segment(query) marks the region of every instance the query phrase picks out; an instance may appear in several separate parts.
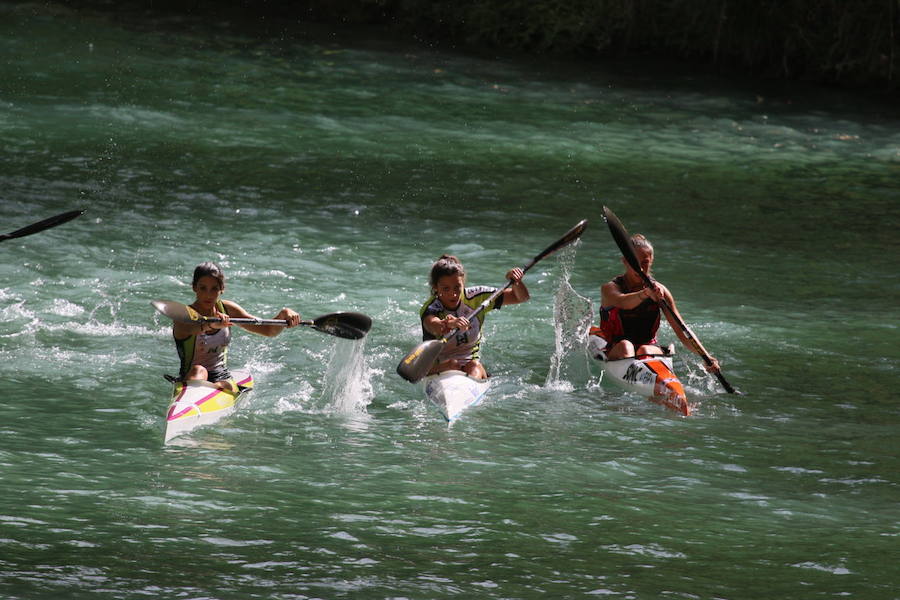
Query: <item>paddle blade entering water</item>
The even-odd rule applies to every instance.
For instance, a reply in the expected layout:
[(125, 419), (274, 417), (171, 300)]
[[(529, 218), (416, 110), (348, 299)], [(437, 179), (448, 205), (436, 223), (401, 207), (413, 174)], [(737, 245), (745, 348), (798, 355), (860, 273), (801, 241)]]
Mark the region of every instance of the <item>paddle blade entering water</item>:
[(397, 373), (403, 378), (411, 383), (415, 383), (422, 379), (428, 372), (440, 353), (444, 343), (442, 340), (428, 340), (415, 347), (400, 363), (397, 368)]

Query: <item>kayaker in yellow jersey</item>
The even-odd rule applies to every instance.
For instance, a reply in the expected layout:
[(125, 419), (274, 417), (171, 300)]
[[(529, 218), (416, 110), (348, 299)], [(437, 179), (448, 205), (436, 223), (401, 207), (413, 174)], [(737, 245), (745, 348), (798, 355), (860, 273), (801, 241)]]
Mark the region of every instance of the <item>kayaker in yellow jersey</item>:
[[(227, 367), (227, 352), (231, 337), (230, 328), (232, 324), (229, 318), (256, 318), (235, 302), (221, 299), (225, 286), (225, 277), (220, 267), (212, 262), (204, 262), (196, 267), (193, 274), (192, 285), (196, 298), (190, 306), (201, 315), (221, 319), (221, 322), (201, 324), (174, 322), (173, 334), (181, 362), (179, 377), (181, 381), (196, 380), (210, 381), (222, 389), (236, 389)], [(240, 327), (257, 334), (270, 337), (277, 336), (285, 326), (248, 324), (241, 323)], [(288, 308), (284, 308), (273, 318), (287, 321), (287, 327), (297, 326), (300, 321), (300, 314)]]
[(420, 310), (423, 333), (423, 340), (438, 339), (454, 330), (458, 331), (444, 346), (429, 374), (438, 373), (449, 370), (461, 370), (474, 378), (487, 378), (486, 370), (480, 361), (480, 346), (482, 339), (482, 327), (485, 316), (490, 310), (527, 301), (531, 297), (522, 279), (524, 273), (521, 268), (514, 268), (505, 275), (513, 283), (472, 320), (467, 318), (497, 289), (489, 286), (465, 287), (467, 273), (457, 257), (444, 254), (433, 264), (429, 279), (432, 295)]
[[(665, 286), (652, 279), (651, 270), (654, 259), (653, 245), (642, 234), (634, 234), (631, 239), (637, 258), (642, 269), (651, 278), (652, 286), (646, 286), (643, 279), (623, 257), (625, 273), (602, 285), (601, 292), (600, 328), (593, 328), (591, 333), (599, 335), (606, 340), (607, 345), (604, 351), (610, 360), (662, 353), (656, 338), (661, 312), (666, 313), (666, 318), (683, 344), (694, 353), (700, 354), (700, 349), (682, 330), (672, 316), (661, 310), (660, 300), (664, 298), (675, 313), (680, 318), (673, 296)], [(711, 371), (719, 370), (719, 361), (710, 356), (713, 364), (705, 368)]]

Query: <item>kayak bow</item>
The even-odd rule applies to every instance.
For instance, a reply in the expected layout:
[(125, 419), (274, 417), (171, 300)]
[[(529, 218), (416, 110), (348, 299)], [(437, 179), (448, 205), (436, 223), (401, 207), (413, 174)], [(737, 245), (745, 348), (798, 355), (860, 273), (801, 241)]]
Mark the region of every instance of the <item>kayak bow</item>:
[(236, 409), (239, 401), (254, 385), (253, 377), (248, 370), (235, 370), (232, 374), (239, 389), (235, 392), (223, 390), (206, 381), (192, 380), (185, 383), (178, 381), (174, 382), (172, 398), (166, 414), (164, 443), (168, 442), (174, 437), (185, 434), (201, 426), (214, 423), (233, 413)]
[(589, 341), (590, 354), (603, 365), (604, 375), (626, 390), (643, 396), (651, 401), (664, 406), (685, 416), (689, 416), (691, 411), (683, 386), (673, 371), (672, 352), (662, 355), (616, 359), (609, 360), (603, 350), (608, 343), (601, 337), (591, 334)]
[(489, 380), (474, 378), (461, 371), (455, 370), (450, 370), (434, 375), (430, 375), (425, 378), (425, 391), (426, 397), (439, 411), (444, 418), (451, 423), (457, 419), (464, 410), (480, 403), (490, 386)]

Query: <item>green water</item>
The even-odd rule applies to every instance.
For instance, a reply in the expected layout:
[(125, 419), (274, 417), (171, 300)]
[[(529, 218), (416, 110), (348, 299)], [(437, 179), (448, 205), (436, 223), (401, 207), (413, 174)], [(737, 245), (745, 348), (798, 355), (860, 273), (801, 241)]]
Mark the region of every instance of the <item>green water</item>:
[[(441, 53), (347, 33), (261, 37), (223, 21), (98, 15), (42, 4), (0, 4), (0, 231), (6, 232), (74, 207), (89, 211), (72, 223), (0, 246), (0, 377), (6, 383), (0, 410), (0, 596), (6, 598), (577, 598), (896, 598), (900, 575), (894, 561), (900, 529), (897, 384), (900, 223), (900, 114), (859, 94), (721, 81), (668, 68), (517, 61)], [(596, 310), (600, 284), (622, 271), (619, 256), (599, 214), (604, 203), (657, 245), (656, 276), (673, 290), (682, 313), (743, 396), (726, 395), (685, 351), (675, 361), (697, 413), (684, 419), (602, 382), (555, 308), (588, 297)], [(225, 295), (264, 318), (289, 305), (308, 318), (337, 310), (364, 311), (376, 324), (363, 343), (344, 342), (304, 328), (268, 340), (237, 330), (229, 362), (253, 369), (258, 387), (230, 419), (163, 446), (161, 426), (169, 389), (160, 375), (178, 368), (167, 322), (148, 305), (154, 298), (191, 302), (190, 271), (201, 260), (218, 260), (229, 278)], [(499, 285), (506, 270), (527, 261), (583, 217), (590, 223), (579, 246), (528, 271), (532, 301), (488, 315), (484, 359), (495, 379), (487, 400), (448, 428), (415, 387), (395, 376), (396, 364), (417, 342), (428, 267), (444, 251), (463, 259), (472, 284)]]

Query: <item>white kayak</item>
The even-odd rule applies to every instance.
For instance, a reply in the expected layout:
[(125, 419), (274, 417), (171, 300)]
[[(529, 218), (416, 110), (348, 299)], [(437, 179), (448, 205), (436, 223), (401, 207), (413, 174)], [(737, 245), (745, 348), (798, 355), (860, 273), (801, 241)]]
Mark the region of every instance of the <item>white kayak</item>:
[(427, 376), (424, 380), (426, 397), (440, 412), (448, 422), (453, 422), (464, 410), (481, 402), (490, 385), (489, 380), (474, 378), (459, 370), (450, 370), (437, 374)]
[(591, 355), (603, 365), (604, 375), (626, 390), (643, 396), (651, 401), (662, 405), (685, 416), (690, 415), (690, 407), (682, 384), (674, 373), (672, 361), (673, 352), (670, 345), (666, 354), (636, 358), (634, 357), (612, 360), (607, 359), (604, 349), (608, 343), (601, 337), (592, 334), (589, 338), (589, 347)]
[(214, 423), (231, 414), (236, 410), (238, 402), (254, 385), (252, 374), (246, 370), (233, 370), (232, 375), (239, 389), (235, 392), (219, 389), (209, 382), (196, 380), (190, 381), (186, 384), (179, 381), (175, 381), (171, 401), (166, 414), (164, 443), (175, 437), (189, 432), (200, 426)]

